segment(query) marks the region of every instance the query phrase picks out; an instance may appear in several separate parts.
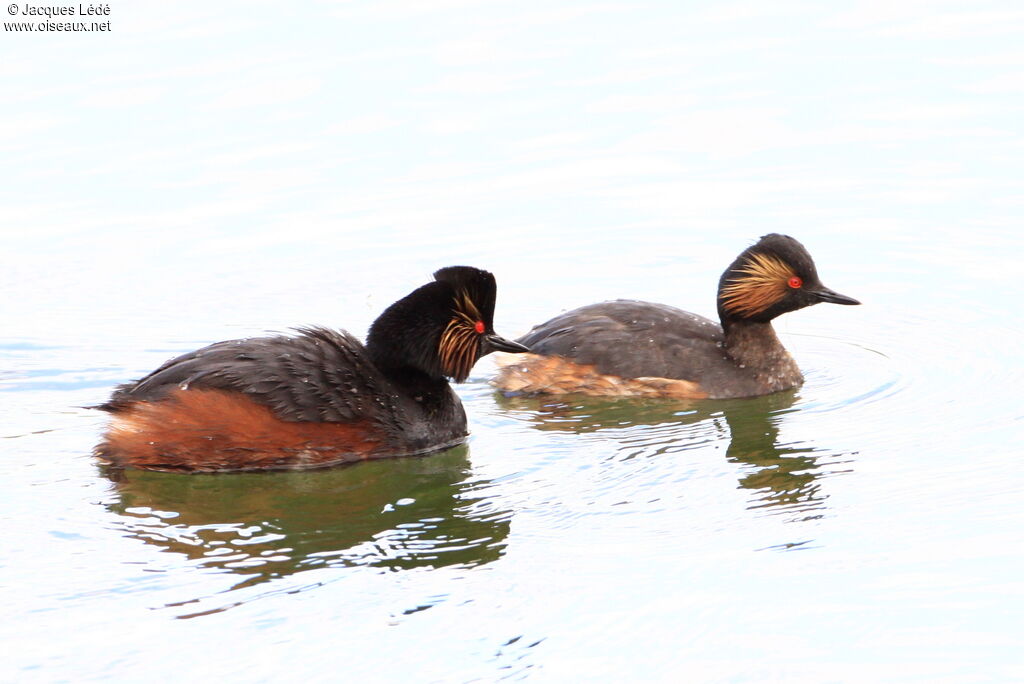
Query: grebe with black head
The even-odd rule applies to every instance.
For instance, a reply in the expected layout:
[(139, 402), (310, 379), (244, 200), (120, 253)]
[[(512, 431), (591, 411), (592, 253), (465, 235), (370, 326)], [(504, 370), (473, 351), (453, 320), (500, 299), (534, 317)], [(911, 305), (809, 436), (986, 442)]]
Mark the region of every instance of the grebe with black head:
[(501, 368), (493, 384), (505, 392), (524, 394), (580, 393), (603, 396), (630, 395), (684, 398), (736, 398), (768, 394), (801, 385), (804, 376), (775, 333), (771, 320), (782, 314), (822, 302), (854, 305), (860, 302), (823, 286), (809, 252), (795, 239), (785, 235), (769, 234), (741, 253), (719, 279), (717, 303), (720, 323), (667, 305), (629, 300), (610, 301), (586, 306), (562, 314), (532, 329), (517, 341), (529, 347), (531, 353), (497, 360)]
[(95, 454), (113, 466), (156, 470), (206, 472), (314, 468), (361, 460), (421, 454), (446, 448), (462, 442), (468, 433), (465, 411), (446, 378), (464, 382), (478, 358), (494, 351), (526, 352), (525, 346), (498, 336), (492, 328), (497, 286), (492, 273), (471, 267), (455, 266), (437, 270), (432, 281), (388, 307), (370, 327), (365, 346), (347, 332), (318, 327), (299, 328), (296, 334), (219, 342), (169, 361), (142, 379), (120, 386), (101, 408), (114, 416)]

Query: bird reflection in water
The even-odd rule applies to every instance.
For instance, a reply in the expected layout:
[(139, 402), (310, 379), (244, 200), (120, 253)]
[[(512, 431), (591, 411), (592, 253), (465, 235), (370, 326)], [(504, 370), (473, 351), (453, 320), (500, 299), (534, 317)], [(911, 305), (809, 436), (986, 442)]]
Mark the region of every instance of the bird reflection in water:
[[(743, 399), (674, 401), (669, 399), (607, 398), (578, 395), (562, 395), (558, 397), (514, 396), (494, 395), (502, 407), (524, 416), (539, 430), (581, 433), (608, 432), (636, 426), (680, 427), (672, 436), (673, 442), (691, 440), (696, 446), (711, 440), (730, 440), (725, 456), (729, 462), (740, 466), (739, 486), (750, 491), (748, 509), (788, 515), (792, 521), (818, 519), (826, 507), (827, 494), (822, 490), (821, 475), (838, 473), (844, 458), (829, 450), (799, 442), (779, 442), (779, 427), (796, 402), (797, 390), (792, 390), (763, 396)], [(666, 431), (659, 429), (658, 436), (660, 443), (649, 450), (652, 455), (662, 453)]]
[(186, 557), (200, 567), (236, 574), (239, 580), (226, 591), (240, 590), (304, 571), (327, 567), (369, 567), (391, 570), (453, 566), (473, 567), (496, 560), (503, 554), (510, 527), (510, 513), (496, 508), (492, 500), (474, 493), (487, 484), (473, 479), (466, 445), (426, 457), (382, 460), (322, 470), (288, 472), (197, 475), (110, 469), (105, 474), (113, 481), (116, 498), (108, 507), (129, 536)]

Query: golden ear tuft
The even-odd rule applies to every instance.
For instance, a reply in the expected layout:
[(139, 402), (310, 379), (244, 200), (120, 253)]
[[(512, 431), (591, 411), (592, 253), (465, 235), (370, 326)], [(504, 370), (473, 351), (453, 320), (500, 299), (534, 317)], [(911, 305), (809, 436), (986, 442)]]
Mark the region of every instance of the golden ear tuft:
[(469, 374), (477, 358), (482, 330), (478, 329), (483, 326), (482, 316), (467, 292), (459, 291), (456, 295), (451, 318), (440, 338), (438, 350), (443, 372), (457, 382), (463, 382)]
[(470, 322), (471, 325), (477, 321), (482, 320), (482, 316), (478, 308), (467, 291), (459, 291), (456, 293), (454, 310), (455, 314)]
[(767, 254), (755, 253), (750, 256), (744, 267), (738, 270), (742, 275), (729, 281), (720, 294), (724, 308), (729, 312), (746, 317), (756, 315), (765, 311), (784, 297), (787, 291), (787, 282), (796, 275), (792, 268), (781, 259)]

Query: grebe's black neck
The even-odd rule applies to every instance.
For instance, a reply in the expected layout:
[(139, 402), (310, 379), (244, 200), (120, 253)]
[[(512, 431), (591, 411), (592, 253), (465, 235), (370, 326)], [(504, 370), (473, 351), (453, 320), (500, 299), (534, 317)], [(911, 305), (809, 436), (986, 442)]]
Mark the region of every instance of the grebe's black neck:
[(432, 282), (419, 288), (387, 308), (372, 324), (366, 338), (366, 350), (377, 369), (387, 377), (403, 384), (421, 384), (425, 383), (446, 384), (445, 375), (441, 366), (437, 351), (441, 331), (450, 314), (446, 305), (447, 297), (443, 297), (441, 283)]
[(368, 356), (378, 371), (393, 384), (401, 389), (401, 394), (410, 398), (430, 413), (449, 408), (452, 403), (452, 390), (440, 364), (436, 350), (440, 334), (438, 320), (448, 319), (448, 311), (437, 305), (436, 282), (420, 288), (391, 306), (374, 321), (368, 333), (365, 346)]
[(740, 367), (748, 369), (770, 391), (785, 389), (802, 383), (803, 377), (795, 361), (779, 340), (770, 322), (759, 322), (738, 318), (722, 319), (726, 352)]

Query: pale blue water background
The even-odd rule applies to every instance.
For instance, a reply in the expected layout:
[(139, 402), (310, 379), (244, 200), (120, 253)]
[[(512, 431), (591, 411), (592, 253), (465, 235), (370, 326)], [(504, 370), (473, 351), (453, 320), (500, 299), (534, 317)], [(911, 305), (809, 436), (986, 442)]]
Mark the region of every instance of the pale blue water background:
[[(111, 2), (110, 34), (4, 33), (0, 40), (0, 303), (0, 474), (5, 482), (0, 559), (0, 679), (8, 681), (282, 681), (833, 681), (998, 682), (1024, 679), (1024, 550), (1020, 264), (1024, 254), (1024, 8), (1011, 2), (715, 3), (159, 3)], [(666, 302), (710, 316), (719, 272), (750, 242), (771, 230), (790, 233), (809, 246), (825, 284), (865, 302), (861, 308), (820, 306), (783, 317), (777, 327), (809, 379), (800, 391), (758, 400), (683, 406), (506, 400), (491, 392), (487, 360), (460, 389), (473, 431), (468, 447), (423, 459), (386, 462), (316, 473), (213, 477), (146, 474), (116, 484), (101, 476), (90, 455), (104, 418), (81, 408), (171, 356), (214, 341), (318, 322), (363, 333), (376, 314), (442, 266), (462, 262), (491, 269), (500, 282), (496, 327), (513, 335), (567, 308), (620, 296)]]

